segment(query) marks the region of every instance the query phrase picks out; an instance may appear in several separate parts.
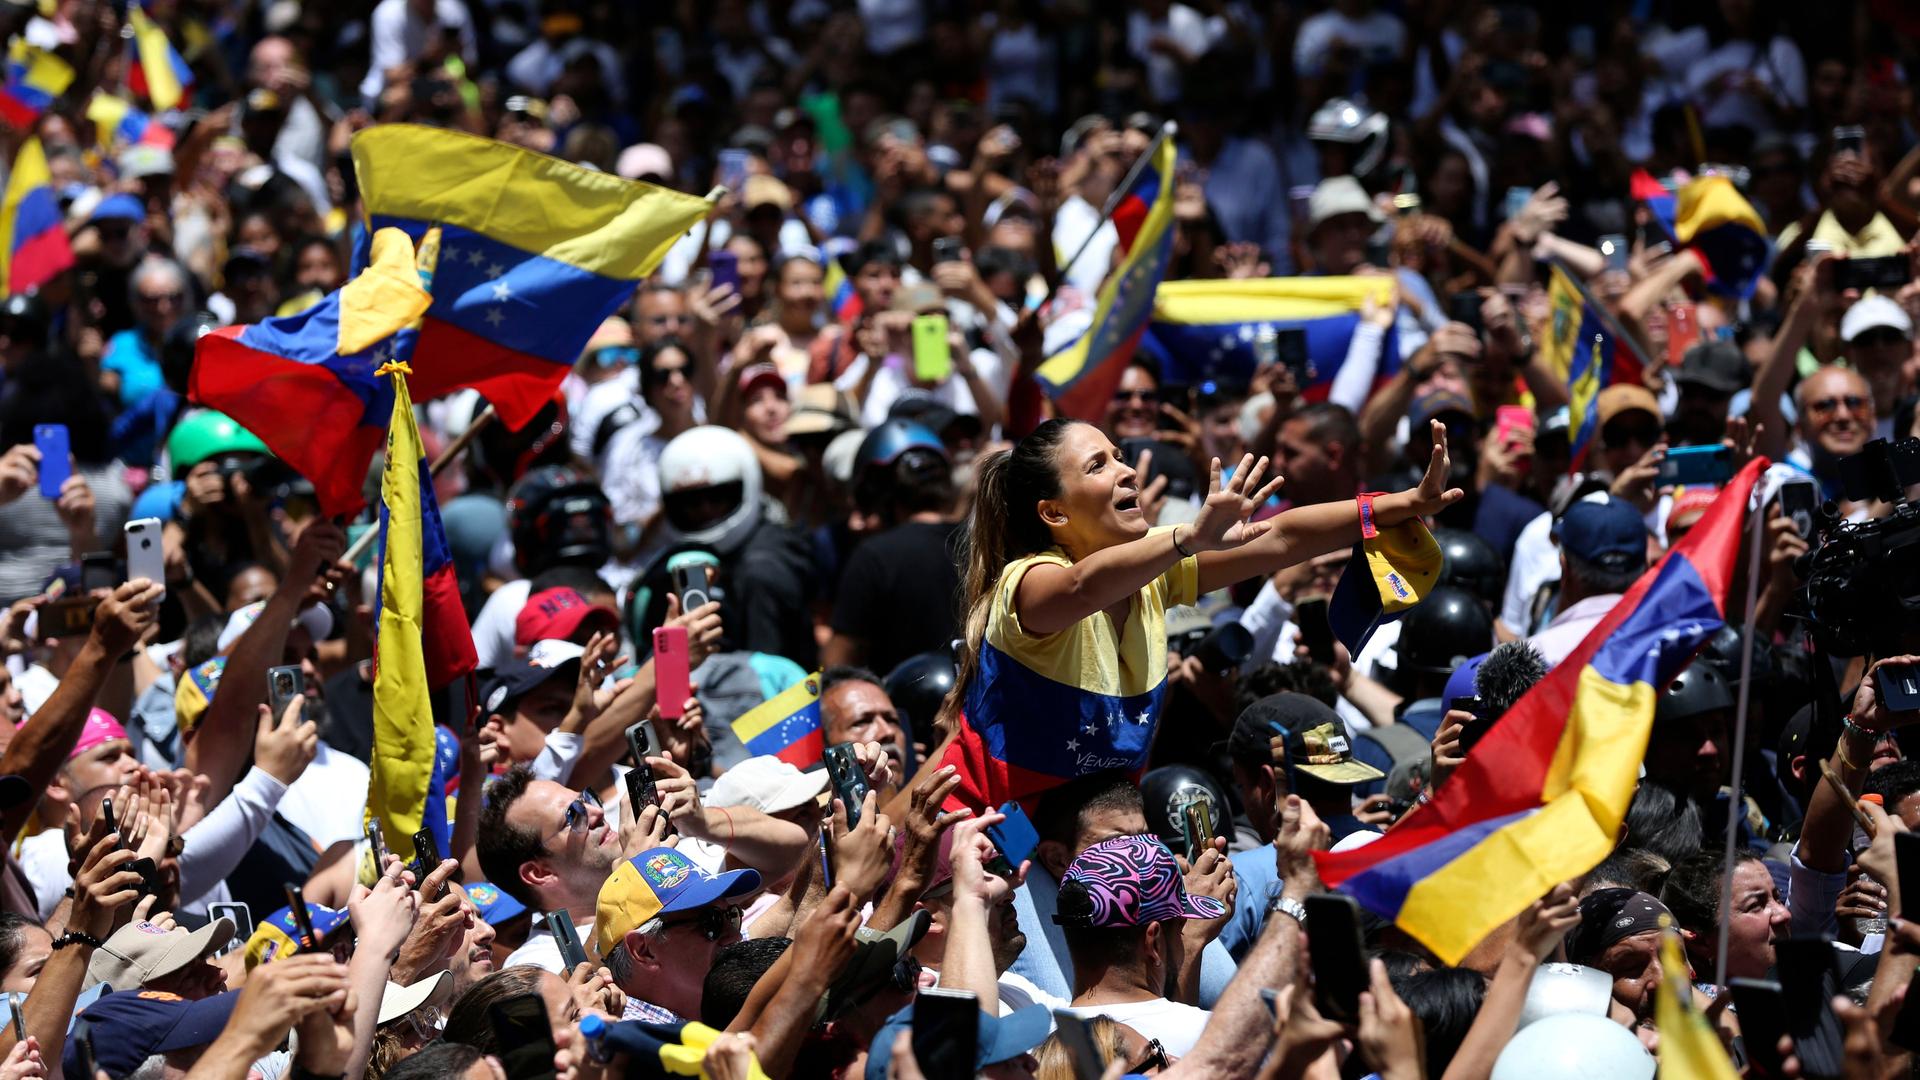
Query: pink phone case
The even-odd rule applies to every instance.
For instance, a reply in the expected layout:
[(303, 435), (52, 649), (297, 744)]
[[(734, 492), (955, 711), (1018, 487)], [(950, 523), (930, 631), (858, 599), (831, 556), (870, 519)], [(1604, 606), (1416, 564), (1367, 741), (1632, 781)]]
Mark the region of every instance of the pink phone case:
[(662, 718), (677, 719), (684, 715), (684, 704), (690, 695), (690, 672), (687, 633), (685, 627), (658, 627), (653, 632), (656, 695)]

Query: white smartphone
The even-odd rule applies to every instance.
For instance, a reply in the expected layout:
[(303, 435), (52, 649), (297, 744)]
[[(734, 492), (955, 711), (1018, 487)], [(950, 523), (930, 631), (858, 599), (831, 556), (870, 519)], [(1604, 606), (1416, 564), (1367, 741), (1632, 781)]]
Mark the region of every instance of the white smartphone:
[(146, 578), (164, 587), (166, 581), (164, 548), (162, 535), (163, 523), (159, 518), (143, 518), (127, 522), (124, 528), (127, 550), (128, 580)]

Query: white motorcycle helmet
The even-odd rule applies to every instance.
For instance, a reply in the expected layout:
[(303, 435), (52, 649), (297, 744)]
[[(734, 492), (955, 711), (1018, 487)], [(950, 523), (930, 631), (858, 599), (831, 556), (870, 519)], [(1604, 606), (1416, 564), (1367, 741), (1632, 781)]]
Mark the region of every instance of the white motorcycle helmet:
[(704, 424), (673, 438), (661, 453), (658, 463), (663, 510), (673, 542), (687, 541), (702, 544), (727, 555), (744, 543), (762, 519), (763, 474), (751, 447), (742, 435), (727, 428)]
[(1531, 981), (1518, 1026), (1522, 1028), (1549, 1017), (1571, 1013), (1606, 1017), (1611, 1003), (1612, 980), (1605, 972), (1586, 966), (1568, 963), (1544, 963), (1537, 969)]
[(1656, 1060), (1627, 1028), (1609, 1018), (1583, 1013), (1561, 1013), (1543, 1018), (1520, 1029), (1502, 1050), (1494, 1066), (1490, 1080), (1652, 1080), (1656, 1071)]
[(1366, 179), (1379, 167), (1388, 152), (1390, 120), (1386, 114), (1348, 98), (1338, 97), (1328, 100), (1312, 113), (1306, 130), (1310, 140), (1345, 145), (1353, 148), (1349, 172), (1356, 177)]

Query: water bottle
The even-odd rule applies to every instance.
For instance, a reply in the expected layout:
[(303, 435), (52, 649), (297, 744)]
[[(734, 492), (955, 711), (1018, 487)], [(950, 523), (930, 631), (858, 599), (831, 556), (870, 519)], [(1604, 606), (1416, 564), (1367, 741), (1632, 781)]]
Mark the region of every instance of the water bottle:
[(588, 1055), (595, 1061), (604, 1064), (610, 1060), (611, 1055), (604, 1045), (604, 1040), (609, 1030), (609, 1025), (601, 1015), (589, 1014), (579, 1021), (578, 1028), (586, 1044)]

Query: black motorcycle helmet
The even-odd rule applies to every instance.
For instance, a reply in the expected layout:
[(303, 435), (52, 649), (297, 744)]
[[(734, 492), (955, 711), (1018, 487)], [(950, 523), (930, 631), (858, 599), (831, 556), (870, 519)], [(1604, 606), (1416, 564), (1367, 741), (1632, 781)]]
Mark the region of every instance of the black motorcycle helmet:
[[(162, 340), (160, 362), (165, 384), (176, 393), (186, 396), (198, 341), (206, 334), (220, 327), (221, 323), (214, 313), (207, 311), (198, 311), (170, 329)], [(6, 309), (0, 309), (0, 316), (4, 315)]]
[(867, 434), (856, 451), (854, 469), (854, 496), (857, 507), (870, 513), (883, 512), (897, 487), (945, 483), (951, 472), (951, 457), (936, 433), (917, 422), (903, 419), (888, 419)]
[(1189, 765), (1168, 765), (1151, 770), (1143, 776), (1140, 783), (1146, 819), (1150, 830), (1177, 853), (1185, 854), (1185, 824), (1187, 807), (1197, 802), (1207, 806), (1215, 837), (1228, 836), (1227, 830), (1232, 813), (1224, 787), (1208, 773)]
[(507, 504), (516, 569), (529, 579), (556, 565), (575, 565), (598, 569), (611, 557), (612, 517), (608, 499), (590, 475), (574, 467), (549, 465), (535, 468), (519, 480), (510, 491)]
[[(1730, 688), (1737, 688), (1740, 681), (1741, 655), (1744, 636), (1738, 627), (1724, 624), (1710, 639), (1697, 658), (1697, 662), (1703, 662), (1714, 667)], [(1756, 690), (1766, 684), (1772, 673), (1772, 661), (1770, 649), (1757, 644), (1752, 650), (1751, 674), (1755, 681)]]
[(1506, 577), (1505, 561), (1484, 538), (1470, 531), (1450, 528), (1434, 528), (1432, 534), (1444, 557), (1443, 569), (1437, 584), (1457, 586), (1478, 596), (1489, 605), (1498, 605), (1502, 600)]
[(1668, 686), (1657, 702), (1655, 724), (1688, 718), (1720, 710), (1731, 710), (1736, 702), (1728, 683), (1712, 664), (1695, 662), (1681, 672)]
[(896, 708), (907, 718), (914, 738), (931, 744), (934, 730), (933, 723), (947, 696), (955, 685), (957, 673), (953, 659), (948, 650), (938, 650), (915, 655), (904, 660), (885, 676), (883, 686)]
[(32, 293), (17, 293), (0, 300), (0, 325), (10, 339), (30, 345), (35, 352), (47, 349), (51, 318), (45, 303)]
[(1477, 596), (1456, 585), (1442, 585), (1434, 588), (1428, 597), (1402, 617), (1400, 638), (1397, 647), (1397, 672), (1403, 676), (1417, 674), (1447, 674), (1468, 658), (1489, 651), (1494, 643), (1493, 618)]

